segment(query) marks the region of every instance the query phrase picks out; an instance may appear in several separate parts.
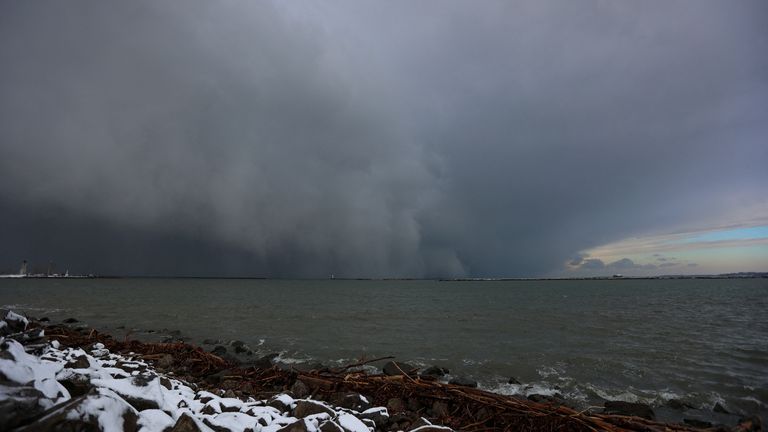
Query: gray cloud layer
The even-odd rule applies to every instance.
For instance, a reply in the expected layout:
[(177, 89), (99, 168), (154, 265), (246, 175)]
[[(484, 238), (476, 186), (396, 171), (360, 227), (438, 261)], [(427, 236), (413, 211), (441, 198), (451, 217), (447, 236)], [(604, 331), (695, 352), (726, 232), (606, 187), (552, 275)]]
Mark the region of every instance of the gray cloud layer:
[(19, 250), (33, 258), (71, 263), (84, 271), (141, 273), (291, 276), (365, 276), (536, 275), (554, 271), (578, 251), (636, 233), (729, 215), (729, 210), (766, 204), (768, 113), (768, 8), (764, 2), (718, 3), (646, 2), (543, 5), (539, 2), (411, 2), (272, 5), (266, 2), (4, 2), (0, 3), (0, 218), (6, 239), (0, 262), (17, 262)]

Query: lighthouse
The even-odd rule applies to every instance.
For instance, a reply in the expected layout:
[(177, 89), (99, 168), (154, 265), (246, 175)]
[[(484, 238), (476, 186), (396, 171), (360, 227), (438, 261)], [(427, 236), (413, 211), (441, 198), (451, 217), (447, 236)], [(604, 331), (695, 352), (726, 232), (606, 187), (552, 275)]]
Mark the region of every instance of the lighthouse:
[(20, 275), (25, 276), (28, 274), (27, 269), (27, 262), (25, 259), (22, 263), (19, 273)]

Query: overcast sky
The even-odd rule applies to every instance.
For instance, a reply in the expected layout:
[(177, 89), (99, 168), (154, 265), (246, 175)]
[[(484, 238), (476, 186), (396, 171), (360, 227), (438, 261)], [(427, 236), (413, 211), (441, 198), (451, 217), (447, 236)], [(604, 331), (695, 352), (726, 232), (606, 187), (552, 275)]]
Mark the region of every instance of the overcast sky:
[(265, 1), (0, 1), (0, 271), (15, 271), (23, 258), (43, 268), (52, 260), (59, 270), (106, 274), (313, 277), (561, 276), (566, 275), (704, 273), (768, 270), (768, 39), (768, 1), (386, 1), (271, 2)]

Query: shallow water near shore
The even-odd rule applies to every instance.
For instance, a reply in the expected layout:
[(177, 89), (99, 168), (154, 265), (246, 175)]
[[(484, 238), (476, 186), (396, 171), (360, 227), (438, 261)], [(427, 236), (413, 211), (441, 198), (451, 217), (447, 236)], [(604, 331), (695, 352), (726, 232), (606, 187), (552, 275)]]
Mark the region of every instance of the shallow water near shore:
[[(733, 413), (768, 415), (768, 279), (436, 282), (432, 281), (361, 281), (327, 280), (305, 281), (184, 279), (0, 279), (0, 307), (58, 320), (71, 317), (117, 336), (125, 334), (123, 328), (132, 329), (134, 337), (158, 335), (178, 330), (194, 344), (207, 339), (242, 340), (259, 354), (280, 351), (283, 361), (316, 361), (343, 365), (361, 359), (392, 355), (417, 366), (440, 365), (448, 368), (453, 375), (475, 378), (483, 388), (502, 393), (560, 393), (577, 406), (601, 405), (604, 399), (646, 402), (660, 407), (672, 398), (709, 411), (718, 402)], [(506, 383), (513, 376), (523, 384)]]

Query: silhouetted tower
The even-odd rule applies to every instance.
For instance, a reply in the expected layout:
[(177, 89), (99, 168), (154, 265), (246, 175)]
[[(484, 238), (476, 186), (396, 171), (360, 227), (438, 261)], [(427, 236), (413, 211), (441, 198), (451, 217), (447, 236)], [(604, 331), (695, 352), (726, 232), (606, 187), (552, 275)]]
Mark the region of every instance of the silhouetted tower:
[(19, 274), (20, 273), (22, 275), (27, 275), (27, 262), (25, 259), (22, 263)]

